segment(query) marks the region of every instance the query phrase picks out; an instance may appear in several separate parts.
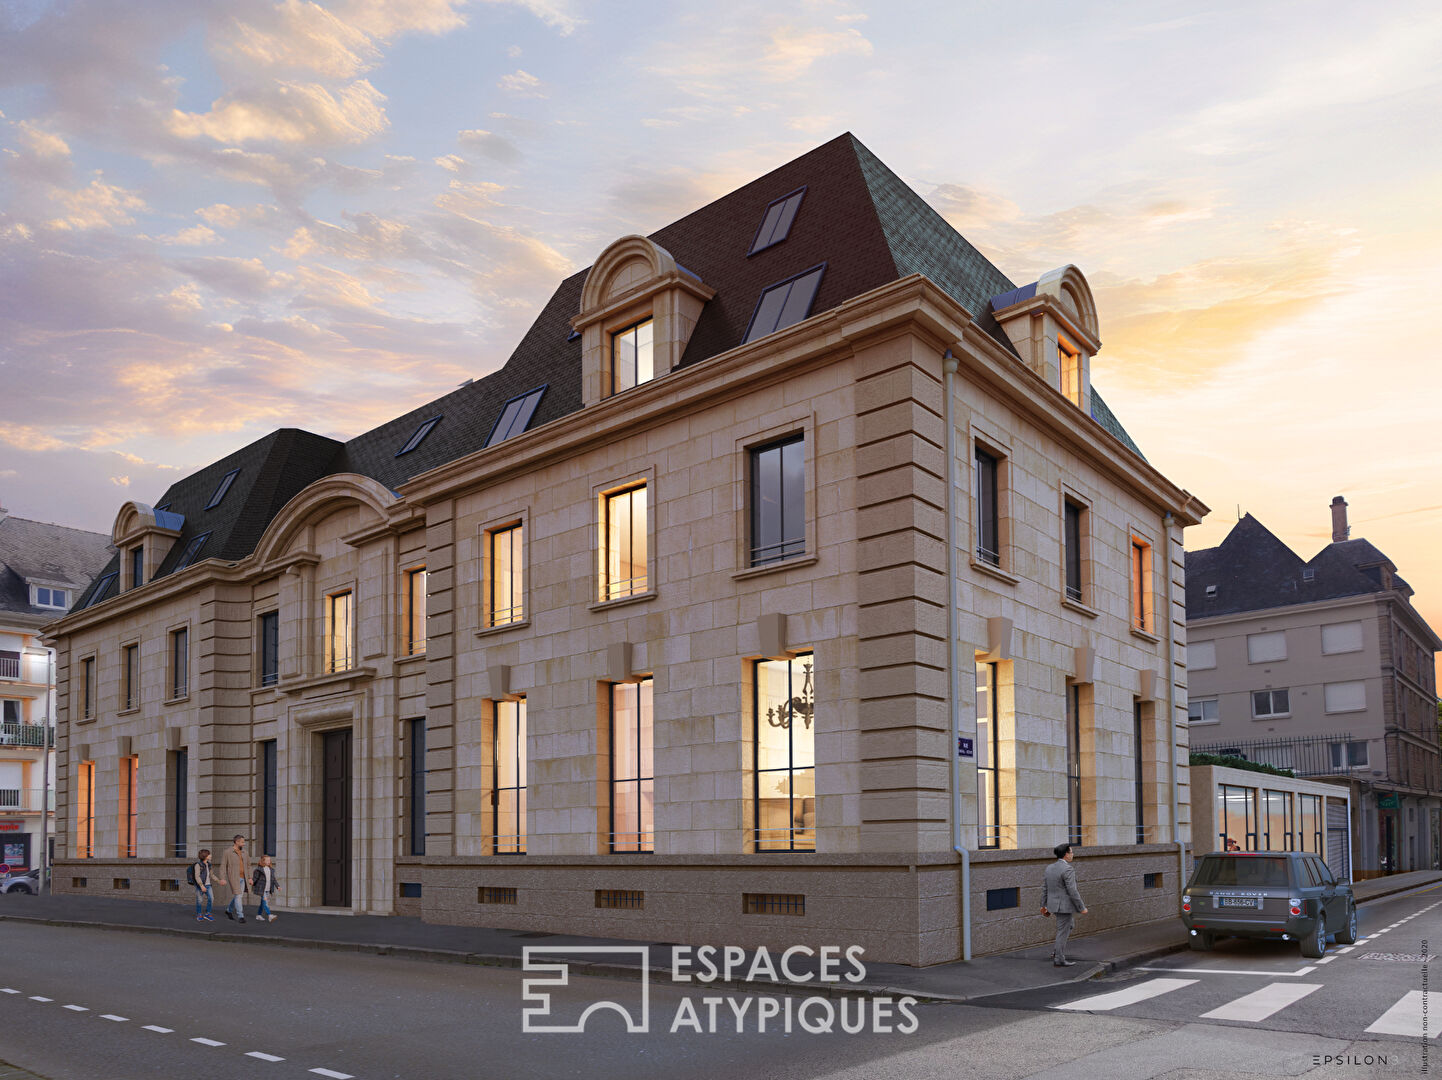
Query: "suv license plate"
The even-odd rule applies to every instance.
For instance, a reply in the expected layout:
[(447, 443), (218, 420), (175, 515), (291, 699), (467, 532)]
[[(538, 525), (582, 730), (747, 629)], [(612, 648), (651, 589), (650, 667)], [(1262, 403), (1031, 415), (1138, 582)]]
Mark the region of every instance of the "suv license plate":
[(1260, 898), (1247, 897), (1221, 897), (1216, 899), (1216, 907), (1229, 908), (1244, 908), (1261, 909), (1261, 903)]

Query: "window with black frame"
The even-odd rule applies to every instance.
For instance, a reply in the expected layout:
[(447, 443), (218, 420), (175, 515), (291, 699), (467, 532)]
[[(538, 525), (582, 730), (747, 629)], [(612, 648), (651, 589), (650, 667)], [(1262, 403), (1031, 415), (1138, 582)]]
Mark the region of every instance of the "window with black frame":
[(188, 763), (188, 750), (180, 749), (173, 753), (173, 782), (171, 819), (172, 831), (172, 856), (178, 858), (186, 857), (187, 851), (189, 774)]
[(119, 786), (120, 794), (120, 835), (119, 855), (123, 858), (135, 858), (138, 854), (138, 756), (132, 755), (120, 758)]
[(996, 712), (997, 700), (997, 664), (993, 662), (978, 662), (976, 666), (976, 710), (977, 724), (975, 748), (977, 767), (977, 807), (978, 847), (983, 848), (1000, 848), (1000, 807), (998, 777), (999, 747), (999, 735)]
[(755, 792), (755, 847), (757, 851), (814, 851), (816, 846), (815, 715), (814, 656), (802, 654), (788, 660), (764, 660), (756, 662), (754, 686)]
[(1258, 835), (1257, 790), (1234, 785), (1220, 784), (1217, 791), (1216, 803), (1219, 850), (1238, 850), (1253, 851), (1258, 850)]
[(1074, 844), (1082, 843), (1083, 814), (1081, 780), (1081, 687), (1077, 684), (1069, 684), (1066, 689), (1066, 759), (1068, 806), (1068, 842)]
[(495, 703), (493, 741), (493, 778), (492, 801), (494, 813), (493, 850), (496, 854), (524, 854), (526, 850), (527, 726), (526, 703), (523, 698), (515, 701), (499, 701)]
[(1082, 550), (1083, 520), (1084, 508), (1068, 499), (1064, 504), (1065, 587), (1066, 596), (1071, 600), (1079, 603), (1083, 601), (1083, 571)]
[(122, 691), (123, 709), (138, 708), (140, 701), (139, 664), (139, 643), (124, 646), (122, 652)]
[(611, 738), (610, 776), (610, 850), (614, 853), (654, 851), (653, 680), (648, 677), (637, 683), (612, 684), (610, 688)]
[(189, 691), (188, 661), (189, 657), (188, 628), (173, 630), (170, 636), (171, 650), (171, 699), (178, 699), (187, 696)]
[(751, 545), (750, 564), (756, 566), (803, 555), (806, 549), (805, 502), (804, 436), (798, 435), (751, 451)]
[(490, 545), (489, 560), (490, 580), (488, 622), (490, 626), (501, 626), (522, 621), (525, 617), (523, 585), (524, 556), (523, 549), (523, 523), (519, 523), (494, 530), (489, 533)]
[(994, 566), (1000, 566), (999, 470), (999, 459), (978, 447), (975, 451), (976, 554), (979, 560)]
[(263, 741), (259, 744), (260, 756), (260, 854), (277, 855), (278, 813), (278, 774), (277, 741), (273, 739)]
[(262, 687), (276, 686), (278, 679), (278, 639), (279, 619), (278, 612), (273, 611), (259, 615), (258, 622), (259, 652), (259, 682)]
[(413, 856), (426, 855), (426, 723), (425, 718), (415, 718), (406, 721), (406, 734), (407, 738), (406, 757), (408, 769), (407, 841), (408, 853)]
[(1145, 806), (1144, 797), (1144, 729), (1143, 706), (1140, 701), (1134, 701), (1133, 711), (1134, 775), (1134, 800), (1136, 827), (1135, 843), (1142, 844), (1146, 842)]

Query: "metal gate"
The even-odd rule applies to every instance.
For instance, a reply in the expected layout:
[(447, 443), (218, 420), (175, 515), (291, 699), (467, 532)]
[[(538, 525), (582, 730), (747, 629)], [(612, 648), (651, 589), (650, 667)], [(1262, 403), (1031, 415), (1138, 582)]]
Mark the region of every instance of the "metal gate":
[(1327, 835), (1325, 861), (1336, 877), (1345, 879), (1349, 877), (1349, 826), (1346, 804), (1338, 804), (1329, 800), (1326, 811)]

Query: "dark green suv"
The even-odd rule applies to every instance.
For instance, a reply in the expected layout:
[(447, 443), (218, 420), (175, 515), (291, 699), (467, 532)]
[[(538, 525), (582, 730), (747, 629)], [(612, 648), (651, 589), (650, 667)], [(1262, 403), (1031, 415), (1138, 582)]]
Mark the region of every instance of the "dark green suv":
[(1334, 933), (1339, 944), (1354, 944), (1357, 939), (1357, 911), (1350, 884), (1338, 881), (1318, 855), (1293, 852), (1215, 852), (1199, 857), (1182, 899), (1182, 920), (1190, 932), (1192, 949), (1210, 951), (1216, 938), (1228, 936), (1299, 941), (1302, 956), (1316, 959), (1325, 955), (1328, 933)]

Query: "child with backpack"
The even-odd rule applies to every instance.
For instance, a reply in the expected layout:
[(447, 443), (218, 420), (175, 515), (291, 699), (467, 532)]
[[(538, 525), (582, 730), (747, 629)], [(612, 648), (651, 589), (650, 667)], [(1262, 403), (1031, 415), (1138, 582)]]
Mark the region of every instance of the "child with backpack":
[[(207, 849), (202, 849), (198, 852), (197, 861), (188, 867), (186, 872), (187, 882), (196, 888), (196, 921), (213, 921), (212, 911), (213, 895), (210, 873), (210, 860), (211, 852)], [(202, 913), (202, 899), (205, 907)]]
[(262, 855), (253, 875), (252, 884), (252, 891), (259, 897), (260, 905), (256, 916), (258, 921), (275, 921), (276, 917), (269, 909), (268, 898), (279, 889), (279, 880), (273, 869), (271, 857), (267, 855)]

